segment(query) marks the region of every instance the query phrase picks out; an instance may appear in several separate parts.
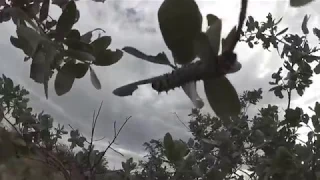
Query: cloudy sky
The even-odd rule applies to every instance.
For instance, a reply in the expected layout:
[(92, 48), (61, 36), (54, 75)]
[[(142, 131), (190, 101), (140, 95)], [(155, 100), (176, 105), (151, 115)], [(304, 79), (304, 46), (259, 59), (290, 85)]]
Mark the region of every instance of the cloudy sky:
[[(52, 115), (56, 121), (65, 125), (69, 124), (78, 129), (84, 134), (89, 135), (93, 110), (98, 109), (100, 102), (104, 101), (101, 114), (98, 122), (96, 138), (107, 137), (102, 141), (97, 142), (97, 147), (101, 148), (106, 147), (113, 136), (113, 122), (117, 120), (118, 128), (128, 116), (132, 117), (116, 142), (115, 148), (126, 155), (122, 157), (110, 151), (107, 155), (110, 167), (118, 168), (121, 160), (132, 156), (138, 158), (144, 154), (143, 143), (152, 139), (161, 138), (166, 132), (170, 132), (176, 138), (187, 139), (190, 134), (181, 124), (173, 113), (176, 112), (184, 122), (188, 122), (188, 114), (192, 107), (192, 103), (181, 89), (158, 95), (150, 86), (142, 86), (130, 97), (118, 97), (111, 94), (114, 89), (127, 83), (171, 71), (168, 67), (149, 63), (125, 54), (122, 60), (110, 67), (95, 67), (96, 72), (102, 83), (102, 90), (95, 90), (87, 73), (85, 78), (76, 81), (71, 91), (63, 96), (55, 95), (52, 80), (49, 92), (49, 100), (44, 99), (43, 87), (29, 79), (29, 71), (30, 63), (23, 63), (23, 53), (11, 45), (9, 39), (10, 35), (15, 35), (14, 26), (10, 23), (1, 24), (0, 33), (0, 57), (1, 61), (0, 72), (10, 77), (17, 83), (21, 84), (30, 91), (31, 105), (37, 111), (43, 110)], [(87, 0), (79, 0), (77, 5), (81, 12), (80, 19), (76, 26), (83, 33), (98, 27), (104, 29), (108, 35), (112, 36), (111, 49), (122, 48), (126, 46), (133, 46), (144, 52), (155, 55), (163, 50), (170, 57), (171, 55), (163, 42), (157, 21), (157, 10), (162, 2), (161, 0), (108, 0), (104, 3), (98, 3)], [(259, 46), (251, 50), (246, 44), (239, 44), (236, 49), (239, 60), (243, 66), (241, 71), (228, 77), (234, 85), (239, 93), (245, 90), (257, 89), (261, 87), (265, 90), (265, 98), (262, 103), (283, 103), (267, 91), (270, 73), (276, 71), (283, 61), (278, 56), (276, 52), (263, 51)], [(296, 9), (290, 8), (288, 0), (250, 0), (247, 13), (259, 21), (264, 21), (269, 11), (277, 18), (284, 17), (280, 28), (289, 27), (291, 33), (301, 33), (300, 28), (303, 16), (307, 13), (312, 15), (308, 27), (319, 27), (319, 18), (317, 10), (320, 6), (320, 2), (315, 2), (303, 8)], [(204, 17), (203, 28), (205, 28), (206, 14), (212, 13), (223, 19), (223, 37), (237, 23), (240, 1), (230, 0), (196, 0)], [(306, 107), (313, 104), (317, 99), (320, 86), (316, 77), (315, 82), (303, 98), (295, 98), (294, 105), (298, 104)], [(199, 94), (205, 101), (204, 111), (212, 113), (205, 98), (202, 83), (198, 82), (198, 88)], [(60, 8), (53, 7), (50, 14), (57, 18), (61, 12)], [(316, 43), (314, 36), (310, 36), (310, 41)]]

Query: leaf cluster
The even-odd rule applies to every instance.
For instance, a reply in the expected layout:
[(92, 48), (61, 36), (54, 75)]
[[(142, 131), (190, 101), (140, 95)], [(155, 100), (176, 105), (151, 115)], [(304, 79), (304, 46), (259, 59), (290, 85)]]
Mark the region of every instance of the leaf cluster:
[[(92, 39), (95, 31), (106, 32), (99, 28), (82, 34), (73, 26), (79, 21), (80, 13), (74, 0), (63, 0), (57, 1), (43, 0), (37, 1), (33, 0), (29, 1), (25, 0), (20, 1), (12, 0), (12, 1), (0, 3), (3, 8), (0, 12), (1, 22), (12, 20), (16, 26), (16, 32), (17, 36), (11, 36), (10, 41), (13, 46), (23, 51), (25, 55), (24, 61), (31, 60), (30, 73), (30, 78), (37, 83), (43, 84), (46, 97), (48, 98), (48, 83), (56, 71), (54, 86), (56, 94), (60, 96), (70, 91), (76, 79), (81, 79), (90, 71), (91, 82), (96, 89), (101, 89), (101, 84), (92, 66), (109, 66), (119, 61), (123, 57), (123, 53), (120, 49), (112, 50), (109, 47), (112, 41), (110, 36), (100, 34), (96, 39)], [(58, 19), (53, 19), (49, 14), (51, 6), (60, 6), (62, 12)]]

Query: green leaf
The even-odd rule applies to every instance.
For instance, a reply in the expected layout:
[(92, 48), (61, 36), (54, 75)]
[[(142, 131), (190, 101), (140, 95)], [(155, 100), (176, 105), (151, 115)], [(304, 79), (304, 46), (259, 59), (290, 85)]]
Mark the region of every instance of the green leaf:
[(314, 0), (290, 0), (290, 6), (295, 7), (300, 7), (308, 4)]
[(166, 45), (171, 51), (173, 56), (176, 63), (180, 64), (184, 64), (189, 63), (195, 59), (196, 54), (193, 50), (193, 43), (197, 36), (201, 32), (202, 22), (202, 16), (199, 9), (198, 5), (193, 0), (189, 1), (177, 1), (165, 0), (160, 6), (158, 10), (158, 21), (161, 33), (164, 41)]
[(34, 55), (33, 60), (31, 64), (30, 71), (30, 78), (34, 80), (35, 82), (40, 83), (44, 83), (45, 81), (45, 74), (46, 62), (45, 58), (46, 54), (45, 51), (41, 50), (42, 51), (39, 51)]
[(208, 37), (211, 47), (213, 51), (214, 55), (218, 55), (220, 47), (221, 33), (222, 26), (222, 22), (219, 18), (215, 17), (216, 19), (211, 26), (207, 29), (206, 34)]
[(87, 72), (89, 68), (89, 64), (78, 63), (76, 64), (75, 65), (74, 71), (75, 73), (75, 77), (79, 79), (83, 77), (84, 77)]
[(4, 113), (5, 110), (2, 104), (0, 104), (0, 123), (2, 121), (5, 116)]
[(206, 18), (207, 18), (208, 27), (209, 26), (211, 26), (215, 24), (216, 23), (221, 23), (218, 21), (221, 21), (218, 17), (212, 14), (207, 14)]
[(50, 0), (43, 0), (43, 1), (40, 11), (40, 19), (39, 17), (40, 22), (41, 22), (47, 19), (48, 15), (49, 8), (50, 2)]
[(232, 49), (230, 49), (232, 45), (235, 42), (233, 42), (235, 38), (237, 29), (236, 30), (236, 25), (229, 33), (225, 39), (222, 39), (222, 53), (227, 52), (225, 51), (229, 51)]
[(13, 46), (22, 50), (23, 50), (23, 47), (27, 46), (25, 45), (23, 44), (26, 43), (26, 42), (21, 41), (24, 39), (19, 39), (13, 36), (10, 36), (10, 41)]
[(212, 57), (215, 55), (213, 53), (213, 48), (208, 37), (205, 33), (200, 33), (196, 39), (193, 44), (194, 44), (194, 50), (201, 61), (211, 61), (217, 59)]
[[(74, 29), (72, 29), (69, 33), (66, 38), (69, 39), (80, 40), (80, 36), (81, 38), (80, 33), (78, 30)], [(86, 43), (85, 41), (84, 43)]]
[(304, 57), (306, 61), (306, 62), (310, 63), (316, 60), (319, 60), (319, 57), (317, 56), (311, 55), (307, 55), (309, 56), (304, 56)]
[(302, 117), (302, 121), (306, 124), (308, 124), (309, 120), (310, 119), (308, 114), (304, 114)]
[(96, 29), (89, 31), (81, 36), (81, 41), (85, 42), (86, 43), (90, 43), (91, 42), (92, 34), (93, 32), (99, 30), (105, 33), (105, 31), (104, 30), (100, 28), (96, 28)]
[(278, 36), (284, 34), (289, 28), (288, 27), (284, 29), (276, 34), (276, 36)]
[[(37, 49), (38, 46), (41, 41), (45, 39), (38, 33), (33, 29), (23, 25), (19, 25), (21, 26), (18, 26), (16, 31), (18, 36), (19, 40), (22, 39), (23, 49), (26, 54), (27, 55), (32, 57)], [(27, 43), (24, 43), (25, 42)]]
[(183, 157), (185, 157), (188, 153), (189, 151), (186, 143), (180, 140), (174, 140), (174, 149), (176, 150), (174, 150), (177, 154), (176, 160), (177, 159), (179, 161), (183, 159)]
[(313, 131), (309, 131), (307, 135), (308, 137), (308, 141), (312, 141), (312, 140), (314, 136), (314, 132)]
[(124, 86), (121, 86), (121, 87), (114, 90), (113, 93), (113, 94), (121, 97), (126, 96), (132, 95), (134, 91), (138, 89), (138, 85), (135, 83), (130, 83), (132, 84), (128, 84)]
[(93, 55), (94, 54), (94, 50), (91, 44), (85, 43), (78, 39), (67, 39), (63, 42), (68, 46), (68, 50), (69, 49), (80, 51), (86, 52)]
[(315, 36), (317, 36), (320, 41), (320, 30), (317, 28), (313, 28), (313, 32)]
[(51, 70), (51, 66), (58, 52), (56, 48), (49, 43), (43, 43), (41, 47), (38, 50), (33, 58), (31, 65), (30, 72), (30, 78), (34, 80), (34, 81), (38, 83), (42, 83), (44, 85), (44, 89), (46, 97), (47, 99), (48, 97), (48, 82), (53, 72)]
[(98, 38), (91, 43), (91, 44), (93, 47), (95, 52), (98, 53), (103, 50), (104, 50), (109, 47), (109, 44), (110, 46), (112, 40), (110, 36), (103, 36), (99, 38)]
[(99, 90), (100, 88), (101, 90), (101, 84), (95, 72), (91, 66), (89, 66), (90, 70), (90, 78), (92, 83), (95, 88)]
[(81, 41), (85, 42), (86, 43), (90, 43), (91, 41), (92, 35), (92, 31), (90, 31), (84, 34), (80, 37)]
[(85, 63), (74, 63), (76, 62), (70, 59), (69, 60), (67, 63), (68, 69), (67, 69), (69, 74), (73, 76), (78, 79), (82, 78), (83, 77), (84, 77), (87, 72), (89, 68), (89, 64)]
[(60, 70), (56, 76), (56, 78), (54, 84), (55, 90), (57, 95), (60, 96), (64, 94), (65, 94), (70, 91), (73, 85), (75, 78), (74, 74), (69, 72), (72, 72), (73, 68), (74, 68), (73, 63), (69, 62), (67, 62)]
[(34, 80), (35, 82), (39, 83), (44, 84), (44, 89), (46, 97), (47, 99), (48, 97), (48, 85), (47, 83), (49, 79), (51, 74), (50, 67), (52, 61), (55, 55), (55, 49), (50, 50), (46, 48), (41, 50), (36, 53), (31, 64), (30, 71), (30, 78)]
[(167, 57), (164, 52), (160, 53), (159, 53), (155, 56), (147, 55), (133, 47), (125, 46), (122, 50), (129, 54), (133, 55), (134, 56), (143, 60), (145, 60), (153, 63), (160, 64), (169, 65), (170, 63)]
[(310, 16), (306, 15), (305, 15), (301, 26), (302, 32), (305, 34), (309, 34), (309, 30), (308, 29), (307, 24), (309, 20)]
[(218, 117), (225, 116), (236, 116), (240, 113), (241, 107), (240, 101), (237, 93), (233, 86), (228, 79), (224, 76), (221, 76), (223, 77), (208, 80), (204, 80), (203, 79), (205, 92), (209, 103), (212, 109), (216, 114)]
[(171, 135), (170, 133), (166, 133), (164, 137), (163, 144), (164, 142), (164, 148), (166, 156), (169, 160), (172, 160), (176, 157), (173, 157), (173, 156), (175, 152), (175, 148), (174, 150), (175, 146), (173, 145), (175, 145)]
[(75, 3), (74, 0), (72, 0), (67, 4), (58, 20), (56, 28), (56, 40), (61, 41), (63, 40), (66, 35), (68, 35), (73, 26), (76, 21), (77, 15), (77, 8)]
[(200, 109), (204, 106), (204, 102), (203, 101), (198, 94), (196, 87), (196, 82), (194, 81), (192, 82), (187, 83), (183, 85), (182, 84), (182, 88), (186, 94), (192, 102), (196, 108)]
[[(30, 25), (31, 25), (33, 29), (39, 30), (39, 28), (33, 21), (21, 8), (17, 7), (10, 7), (9, 10), (8, 10), (13, 19), (19, 19), (23, 21), (27, 21), (29, 24)], [(20, 22), (20, 24), (16, 27), (19, 27), (20, 26), (22, 22)]]
[(117, 62), (122, 58), (123, 54), (123, 52), (121, 50), (117, 49), (116, 51), (112, 51), (108, 49), (104, 50), (101, 50), (96, 57), (96, 60), (92, 63), (98, 66), (108, 66), (113, 64)]
[(268, 91), (274, 91), (274, 94), (278, 97), (282, 99), (284, 97), (282, 93), (282, 91), (283, 87), (280, 85), (273, 87)]
[(95, 57), (91, 54), (87, 52), (80, 51), (71, 49), (69, 49), (65, 51), (67, 56), (71, 57), (72, 58), (77, 59), (81, 61), (95, 61)]
[(318, 63), (314, 69), (313, 71), (317, 74), (319, 74), (320, 72), (320, 63)]
[(316, 115), (320, 117), (320, 103), (318, 102), (315, 103), (314, 112), (315, 110)]

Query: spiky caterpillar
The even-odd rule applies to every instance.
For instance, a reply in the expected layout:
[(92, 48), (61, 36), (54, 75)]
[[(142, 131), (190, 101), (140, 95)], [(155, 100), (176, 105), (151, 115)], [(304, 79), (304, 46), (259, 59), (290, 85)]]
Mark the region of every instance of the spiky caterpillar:
[[(197, 61), (195, 62), (174, 70), (170, 73), (165, 74), (151, 78), (138, 81), (121, 87), (114, 90), (113, 93), (118, 96), (125, 96), (132, 95), (133, 91), (137, 89), (139, 85), (148, 84), (152, 83), (152, 88), (158, 92), (167, 92), (183, 85), (189, 82), (202, 80), (216, 78), (232, 73), (236, 72), (241, 69), (241, 64), (237, 60), (237, 55), (232, 52), (226, 52), (221, 55), (215, 58), (219, 59), (216, 61)], [(217, 64), (214, 62), (218, 62)]]
[[(237, 60), (236, 55), (233, 51), (236, 45), (239, 40), (241, 34), (241, 30), (245, 20), (248, 0), (242, 0), (238, 26), (236, 33), (233, 37), (231, 42), (226, 49), (220, 56), (216, 56), (211, 49), (208, 49), (209, 46), (206, 37), (205, 40), (201, 40), (204, 44), (199, 48), (202, 52), (198, 56), (200, 57), (201, 61), (189, 64), (183, 67), (176, 69), (169, 73), (151, 78), (138, 81), (121, 87), (114, 90), (113, 93), (118, 96), (126, 96), (131, 95), (137, 89), (139, 85), (147, 84), (152, 83), (152, 88), (159, 92), (168, 91), (181, 86), (189, 82), (208, 79), (217, 78), (223, 76), (227, 74), (236, 72), (241, 69), (241, 64)], [(200, 35), (204, 35), (201, 32)]]
[(218, 57), (218, 65), (214, 64), (215, 61), (198, 61), (194, 63), (189, 64), (181, 68), (175, 70), (170, 73), (167, 73), (163, 75), (159, 76), (153, 80), (152, 84), (152, 88), (160, 93), (160, 92), (172, 90), (185, 84), (192, 81), (196, 81), (208, 79), (218, 78), (227, 74), (232, 73), (237, 71), (241, 68), (241, 64), (236, 60), (236, 54), (231, 52), (227, 52)]

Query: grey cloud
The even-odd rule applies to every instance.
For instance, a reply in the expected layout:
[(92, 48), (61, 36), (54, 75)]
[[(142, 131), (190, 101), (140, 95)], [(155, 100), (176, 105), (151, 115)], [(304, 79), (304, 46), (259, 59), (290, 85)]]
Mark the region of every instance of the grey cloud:
[[(148, 3), (144, 3), (137, 1), (132, 1), (118, 0), (116, 1), (107, 1), (104, 3), (99, 5), (99, 7), (93, 2), (87, 1), (85, 5), (87, 6), (89, 10), (88, 13), (91, 14), (92, 18), (96, 20), (105, 23), (112, 24), (113, 28), (121, 29), (125, 29), (142, 33), (148, 33), (152, 34), (156, 33), (156, 29), (155, 25), (157, 25), (155, 20), (156, 16), (149, 13), (146, 5), (150, 5)], [(80, 4), (83, 5), (85, 4)]]

